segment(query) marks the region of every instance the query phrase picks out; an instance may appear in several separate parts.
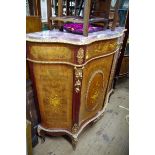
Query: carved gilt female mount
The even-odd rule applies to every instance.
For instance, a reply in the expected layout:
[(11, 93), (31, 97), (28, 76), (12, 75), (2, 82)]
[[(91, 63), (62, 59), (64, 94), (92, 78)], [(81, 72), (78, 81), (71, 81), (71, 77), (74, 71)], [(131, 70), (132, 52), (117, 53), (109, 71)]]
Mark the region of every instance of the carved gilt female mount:
[(75, 86), (74, 84), (76, 93), (80, 92), (81, 85), (82, 81), (83, 74), (82, 71), (83, 73), (83, 68), (76, 68), (75, 66), (74, 70), (75, 68)]

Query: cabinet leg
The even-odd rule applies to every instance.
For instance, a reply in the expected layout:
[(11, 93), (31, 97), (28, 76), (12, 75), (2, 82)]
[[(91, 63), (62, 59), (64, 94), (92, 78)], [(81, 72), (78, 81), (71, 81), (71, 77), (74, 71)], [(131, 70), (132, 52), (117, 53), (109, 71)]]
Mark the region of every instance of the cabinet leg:
[(97, 122), (93, 121), (88, 125), (92, 126)]
[(72, 138), (72, 144), (73, 150), (75, 150), (78, 142), (78, 138)]
[(45, 136), (40, 136), (41, 140), (41, 143), (44, 143), (45, 141)]
[(44, 143), (45, 141), (45, 135), (43, 131), (38, 127), (37, 131), (38, 133), (38, 135), (41, 139), (41, 143)]

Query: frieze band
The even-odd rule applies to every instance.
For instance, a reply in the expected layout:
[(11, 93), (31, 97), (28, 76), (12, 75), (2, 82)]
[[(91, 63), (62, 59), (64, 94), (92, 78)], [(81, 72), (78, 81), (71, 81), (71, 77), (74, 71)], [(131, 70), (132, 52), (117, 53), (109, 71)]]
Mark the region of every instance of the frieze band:
[(83, 64), (80, 65), (71, 63), (69, 62), (55, 61), (44, 61), (40, 60), (42, 61), (36, 60), (34, 60), (30, 58), (27, 58), (27, 61), (35, 63), (44, 64), (62, 64), (69, 65), (77, 67), (82, 67), (89, 63), (90, 62), (96, 59), (97, 59), (109, 56), (115, 53), (120, 49), (118, 47), (116, 50), (110, 53), (99, 56), (97, 56), (88, 60)]

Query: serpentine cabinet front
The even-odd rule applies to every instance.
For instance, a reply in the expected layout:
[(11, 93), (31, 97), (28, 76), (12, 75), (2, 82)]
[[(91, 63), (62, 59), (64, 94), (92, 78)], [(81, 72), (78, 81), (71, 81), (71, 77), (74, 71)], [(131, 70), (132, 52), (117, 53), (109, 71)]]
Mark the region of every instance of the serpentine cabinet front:
[(36, 95), (36, 101), (38, 102), (41, 120), (41, 122), (38, 127), (38, 131), (40, 135), (48, 134), (53, 135), (59, 135), (66, 134), (70, 136), (72, 140), (73, 148), (75, 148), (78, 140), (78, 137), (82, 130), (89, 124), (96, 121), (104, 113), (105, 107), (111, 88), (112, 81), (117, 58), (119, 51), (119, 38), (114, 38), (105, 40), (95, 41), (89, 44), (83, 45), (76, 45), (65, 43), (41, 42), (33, 42), (27, 41), (27, 60), (29, 63), (31, 74)]

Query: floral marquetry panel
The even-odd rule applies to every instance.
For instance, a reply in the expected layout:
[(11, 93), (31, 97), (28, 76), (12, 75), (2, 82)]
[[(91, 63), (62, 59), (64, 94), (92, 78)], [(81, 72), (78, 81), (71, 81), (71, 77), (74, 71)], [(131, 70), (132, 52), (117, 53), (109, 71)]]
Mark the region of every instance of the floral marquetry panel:
[(111, 73), (111, 68), (113, 59), (113, 55), (111, 55), (104, 58), (98, 59), (91, 62), (87, 64), (83, 71), (83, 77), (81, 95), (81, 103), (79, 116), (79, 120), (80, 124), (81, 124), (88, 119), (96, 115), (97, 112), (101, 110), (104, 105), (104, 100), (106, 96), (106, 92), (110, 73)]
[(34, 72), (37, 90), (37, 94), (39, 102), (39, 105), (41, 113), (42, 122), (44, 127), (54, 127), (65, 128), (69, 128), (71, 127), (72, 119), (72, 93), (73, 87), (72, 89), (73, 82), (73, 78), (72, 80), (73, 74), (73, 69), (70, 67), (63, 65), (45, 65), (35, 64), (34, 67)]
[(86, 59), (88, 59), (92, 58), (96, 56), (102, 56), (100, 55), (105, 54), (115, 51), (117, 47), (117, 39), (110, 39), (112, 40), (108, 40), (95, 42), (89, 45), (88, 46), (86, 50)]
[(74, 58), (74, 53), (71, 51), (74, 51), (74, 47), (71, 45), (66, 46), (63, 44), (49, 44), (51, 45), (47, 44), (44, 44), (40, 45), (34, 45), (29, 47), (31, 52), (30, 51), (30, 55), (29, 57), (34, 60), (47, 61), (60, 61), (73, 62)]

